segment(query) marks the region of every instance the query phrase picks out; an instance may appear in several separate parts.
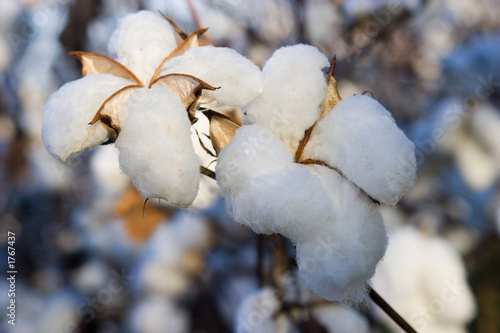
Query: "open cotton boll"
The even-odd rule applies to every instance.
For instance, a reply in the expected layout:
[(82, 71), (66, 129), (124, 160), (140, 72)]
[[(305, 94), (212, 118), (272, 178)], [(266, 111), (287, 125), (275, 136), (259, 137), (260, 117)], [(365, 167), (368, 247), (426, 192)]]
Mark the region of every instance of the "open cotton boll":
[(119, 159), (122, 170), (133, 179), (135, 185), (144, 196), (148, 197), (160, 198), (181, 206), (190, 206), (197, 194), (200, 175), (200, 159), (195, 153), (190, 137), (190, 125), (184, 106), (176, 95), (166, 88), (161, 86), (154, 86), (150, 89), (140, 89), (133, 93), (129, 99), (124, 105), (119, 116), (121, 127), (121, 132), (115, 143), (120, 152)]
[(251, 228), (254, 232), (268, 234), (279, 233), (295, 241), (302, 240), (313, 232), (318, 232), (321, 226), (334, 217), (334, 212), (330, 209), (330, 204), (320, 179), (311, 173), (306, 166), (292, 163), (292, 155), (284, 146), (269, 130), (257, 125), (249, 125), (238, 129), (232, 140), (220, 153), (216, 170), (218, 180), (230, 211), (236, 221)]
[[(376, 274), (372, 280), (373, 286), (418, 332), (462, 332), (466, 323), (474, 317), (475, 307), (472, 293), (468, 285), (463, 264), (458, 254), (446, 240), (438, 237), (424, 234), (413, 227), (406, 226), (390, 231), (389, 236), (389, 243), (388, 250), (384, 259), (378, 266)], [(395, 333), (400, 331), (394, 322), (376, 307), (374, 313), (390, 327)]]
[(50, 96), (45, 107), (42, 126), (42, 137), (46, 150), (53, 156), (66, 163), (77, 153), (94, 147), (106, 141), (108, 137), (109, 132), (100, 121), (91, 126), (89, 124), (102, 104), (109, 96), (119, 89), (131, 83), (127, 80), (108, 74), (97, 75), (91, 74), (78, 80), (67, 83)]
[(257, 123), (271, 129), (281, 140), (289, 150), (294, 153), (306, 130), (317, 120), (320, 112), (319, 107), (326, 94), (326, 81), (322, 69), (329, 66), (328, 60), (316, 47), (301, 44), (292, 46), (283, 47), (274, 52), (273, 56), (267, 61), (263, 69), (264, 91), (251, 103), (246, 108), (248, 119), (251, 123)]
[(187, 313), (176, 305), (168, 298), (161, 296), (151, 296), (135, 304), (127, 317), (129, 321), (129, 326), (132, 333), (180, 333), (189, 332), (189, 319)]
[(244, 299), (237, 312), (234, 330), (237, 333), (286, 333), (293, 332), (291, 323), (284, 315), (276, 316), (276, 311), (278, 311), (281, 305), (274, 291), (269, 288), (264, 288), (249, 295)]
[(108, 50), (111, 56), (133, 72), (144, 85), (148, 84), (156, 69), (160, 64), (177, 46), (175, 36), (175, 32), (169, 22), (159, 14), (149, 11), (139, 11), (139, 12), (127, 15), (119, 20), (116, 28), (110, 38), (108, 46)]
[(412, 187), (416, 177), (416, 162), (413, 144), (397, 126), (390, 113), (379, 103), (370, 97), (362, 95), (355, 95), (341, 101), (316, 125), (303, 155), (303, 159), (313, 159), (322, 161), (341, 170), (349, 179), (375, 199), (387, 204), (396, 204), (402, 196), (408, 192)]
[(212, 46), (205, 46), (188, 49), (184, 54), (173, 58), (166, 62), (162, 68), (161, 75), (173, 73), (189, 74), (209, 84), (214, 87), (221, 87), (213, 91), (204, 90), (202, 94), (201, 104), (207, 104), (212, 103), (212, 107), (224, 106), (235, 107), (245, 106), (255, 98), (262, 90), (262, 74), (259, 68), (249, 60), (232, 49)]
[(312, 313), (320, 324), (330, 333), (369, 333), (370, 331), (368, 320), (357, 311), (349, 307), (330, 304), (325, 306), (313, 307)]
[(317, 173), (323, 182), (332, 208), (336, 213), (335, 219), (328, 224), (322, 223), (321, 233), (309, 233), (310, 237), (305, 241), (297, 243), (297, 258), (299, 269), (299, 275), (308, 287), (324, 298), (333, 301), (362, 301), (366, 296), (366, 281), (374, 274), (377, 263), (384, 256), (387, 240), (383, 220), (372, 202), (367, 198), (353, 185), (345, 180), (337, 173), (327, 168), (320, 166), (311, 166), (313, 172)]

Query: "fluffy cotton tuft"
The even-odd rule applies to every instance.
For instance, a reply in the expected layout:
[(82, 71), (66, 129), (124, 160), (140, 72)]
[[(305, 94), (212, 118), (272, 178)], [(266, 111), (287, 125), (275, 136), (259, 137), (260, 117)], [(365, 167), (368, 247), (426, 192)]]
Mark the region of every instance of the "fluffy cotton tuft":
[(345, 300), (359, 302), (367, 296), (366, 281), (373, 276), (377, 264), (384, 255), (387, 243), (386, 233), (382, 218), (371, 201), (367, 198), (354, 186), (350, 183), (345, 181), (339, 174), (321, 166), (312, 166), (313, 172), (317, 174), (322, 181), (330, 203), (331, 209), (336, 215), (334, 219), (323, 219), (307, 221), (315, 231), (311, 231), (306, 241), (297, 243), (297, 258), (299, 269), (299, 275), (308, 287), (326, 299), (334, 301)]
[(299, 142), (308, 128), (316, 121), (319, 115), (319, 106), (324, 98), (326, 91), (326, 81), (322, 70), (329, 65), (328, 59), (315, 47), (299, 44), (278, 49), (266, 63), (263, 69), (264, 90), (246, 109), (249, 122), (258, 123), (272, 130), (291, 152), (295, 152)]
[(120, 151), (119, 159), (122, 170), (133, 179), (135, 185), (144, 196), (149, 197), (161, 198), (181, 206), (190, 206), (197, 194), (200, 175), (200, 159), (195, 153), (190, 137), (190, 125), (185, 108), (178, 97), (167, 89), (161, 86), (154, 86), (150, 89), (138, 89), (125, 104), (119, 116), (121, 127), (121, 132), (115, 144)]
[(131, 83), (121, 78), (109, 74), (95, 75), (90, 74), (78, 80), (67, 83), (51, 95), (45, 107), (42, 128), (42, 138), (46, 149), (53, 156), (64, 162), (69, 162), (76, 153), (93, 148), (107, 140), (109, 132), (102, 123), (98, 122), (93, 125), (89, 125), (102, 104), (109, 96), (119, 89)]
[(309, 172), (308, 167), (292, 163), (293, 156), (270, 130), (258, 125), (250, 125), (238, 129), (230, 144), (223, 149), (219, 156), (216, 171), (217, 177), (230, 211), (237, 222), (252, 228), (255, 232), (264, 234), (281, 233), (294, 240), (303, 240), (314, 231), (317, 224), (303, 222), (309, 220), (315, 221), (333, 218), (334, 214), (331, 210), (329, 201), (319, 178)]
[(202, 97), (201, 104), (207, 104), (212, 103), (211, 107), (223, 106), (236, 107), (245, 106), (255, 98), (262, 90), (262, 73), (256, 65), (246, 58), (242, 56), (232, 49), (212, 46), (205, 46), (190, 49), (180, 56), (174, 57), (165, 64), (162, 69), (161, 75), (173, 73), (179, 73), (192, 75), (219, 89), (212, 91), (204, 91)]
[(108, 46), (108, 50), (111, 56), (130, 70), (140, 79), (143, 84), (147, 85), (156, 69), (161, 63), (177, 46), (175, 36), (175, 32), (172, 27), (166, 19), (156, 13), (149, 11), (141, 11), (136, 13), (127, 15), (120, 19), (116, 28), (110, 38)]
[(379, 103), (370, 97), (362, 95), (355, 95), (339, 102), (315, 127), (304, 153), (303, 159), (309, 159), (320, 160), (342, 171), (344, 175), (378, 201), (388, 204), (396, 204), (412, 187), (416, 176), (416, 163), (413, 144), (397, 126), (390, 113)]
[[(384, 259), (380, 264), (372, 281), (374, 287), (418, 332), (464, 332), (464, 325), (474, 317), (475, 307), (472, 293), (467, 283), (465, 270), (461, 258), (451, 245), (444, 239), (434, 236), (427, 235), (412, 227), (406, 226), (393, 230), (389, 235), (389, 244), (387, 253)], [(390, 318), (376, 309), (376, 314), (396, 332), (400, 331)], [(432, 314), (432, 320), (428, 320), (428, 313)]]
[(267, 129), (258, 125), (249, 125), (239, 129), (230, 143), (221, 151), (217, 168), (218, 180), (229, 208), (236, 221), (251, 228), (256, 232), (266, 234), (279, 233), (296, 242), (299, 274), (309, 288), (329, 300), (344, 300), (361, 301), (366, 295), (365, 281), (374, 274), (376, 264), (384, 254), (386, 243), (385, 229), (381, 217), (370, 200), (363, 195), (360, 190), (334, 171), (322, 166), (308, 166), (292, 163), (292, 155), (277, 138)]

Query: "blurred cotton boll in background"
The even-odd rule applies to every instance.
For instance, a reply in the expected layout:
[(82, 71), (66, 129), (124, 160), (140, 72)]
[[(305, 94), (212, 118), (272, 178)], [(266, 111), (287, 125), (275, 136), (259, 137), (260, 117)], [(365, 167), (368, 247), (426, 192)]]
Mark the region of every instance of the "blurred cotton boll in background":
[[(384, 258), (378, 266), (376, 273), (372, 280), (372, 285), (419, 332), (465, 332), (465, 325), (475, 316), (476, 308), (473, 295), (468, 283), (464, 265), (456, 250), (443, 238), (427, 234), (410, 226), (396, 227), (389, 232), (389, 241), (388, 250)], [(395, 332), (400, 332), (399, 328), (384, 314), (379, 310), (374, 308), (378, 318), (386, 323)]]

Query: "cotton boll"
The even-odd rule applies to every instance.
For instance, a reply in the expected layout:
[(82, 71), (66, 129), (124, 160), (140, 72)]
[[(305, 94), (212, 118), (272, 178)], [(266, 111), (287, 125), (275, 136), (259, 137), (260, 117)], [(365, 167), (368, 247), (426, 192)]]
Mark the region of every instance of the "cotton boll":
[(109, 53), (121, 63), (135, 74), (144, 85), (148, 84), (156, 69), (161, 63), (177, 46), (175, 36), (175, 32), (169, 22), (159, 14), (148, 11), (141, 11), (136, 13), (128, 15), (119, 20), (117, 27), (110, 38), (108, 46)]
[(299, 275), (309, 288), (328, 300), (337, 301), (352, 301), (359, 302), (366, 297), (366, 281), (374, 274), (376, 265), (384, 254), (387, 242), (385, 230), (381, 216), (375, 208), (374, 204), (355, 187), (335, 172), (322, 166), (313, 166), (313, 171), (319, 175), (328, 194), (332, 208), (336, 213), (335, 219), (331, 221), (323, 221), (321, 233), (310, 233), (310, 238), (306, 241), (297, 243), (297, 258), (299, 269)]
[(204, 91), (202, 95), (201, 104), (207, 104), (212, 103), (211, 107), (218, 107), (227, 106), (231, 107), (248, 105), (262, 90), (262, 74), (257, 66), (249, 60), (232, 49), (212, 46), (204, 46), (190, 49), (180, 56), (175, 57), (168, 61), (162, 68), (161, 75), (176, 73), (189, 74), (215, 87), (221, 87), (213, 91)]
[(280, 309), (280, 303), (276, 296), (275, 292), (269, 288), (264, 288), (247, 296), (247, 297), (240, 306), (237, 313), (234, 329), (236, 333), (288, 333), (292, 331), (292, 326), (289, 320), (284, 315), (276, 316), (276, 312)]
[(199, 158), (195, 153), (190, 137), (190, 125), (185, 108), (178, 96), (161, 86), (154, 86), (150, 89), (138, 89), (124, 105), (119, 116), (120, 123), (122, 128), (119, 136), (115, 143), (120, 152), (119, 159), (122, 170), (133, 179), (135, 185), (144, 196), (164, 199), (174, 204), (182, 206), (189, 206), (197, 196), (200, 174), (199, 170), (200, 162)]
[(280, 233), (296, 241), (303, 240), (313, 232), (319, 232), (319, 227), (326, 221), (333, 219), (334, 213), (331, 209), (329, 201), (319, 178), (309, 172), (308, 167), (292, 163), (292, 157), (281, 142), (268, 130), (258, 125), (250, 125), (238, 129), (232, 141), (220, 152), (216, 173), (229, 209), (236, 221), (251, 228), (254, 232), (267, 234)]
[(90, 74), (78, 80), (67, 83), (51, 95), (45, 107), (42, 128), (42, 137), (45, 147), (50, 154), (62, 161), (68, 162), (77, 153), (94, 147), (104, 142), (108, 137), (108, 131), (102, 123), (98, 122), (93, 125), (89, 124), (105, 100), (116, 91), (129, 84), (127, 80), (108, 74)]
[(189, 332), (189, 323), (188, 314), (182, 309), (176, 306), (170, 299), (160, 296), (151, 296), (134, 305), (129, 316), (128, 315), (131, 331), (131, 332), (150, 333), (178, 333)]
[(411, 189), (416, 177), (416, 161), (414, 151), (414, 145), (397, 126), (390, 113), (380, 104), (372, 98), (362, 95), (356, 95), (340, 101), (314, 129), (304, 153), (303, 159), (310, 159), (319, 160), (339, 169), (353, 182), (377, 200), (387, 204), (396, 204), (401, 197)]
[(328, 59), (314, 47), (300, 44), (298, 45), (279, 48), (266, 63), (263, 69), (264, 91), (251, 103), (246, 108), (248, 119), (251, 123), (257, 123), (271, 129), (281, 140), (291, 153), (295, 152), (301, 139), (304, 135), (304, 131), (314, 124), (319, 115), (319, 106), (326, 95), (326, 82), (322, 69), (329, 66)]
[[(379, 264), (376, 274), (372, 280), (374, 288), (419, 332), (463, 332), (463, 326), (474, 316), (475, 308), (472, 293), (466, 281), (465, 270), (459, 256), (450, 244), (441, 238), (424, 234), (412, 227), (408, 226), (390, 231), (388, 251), (383, 261)], [(394, 332), (399, 331), (394, 322), (379, 310), (375, 309), (377, 316), (391, 327)]]
[(328, 332), (335, 333), (366, 333), (370, 332), (368, 320), (355, 310), (346, 306), (326, 305), (313, 308), (312, 312), (317, 320)]

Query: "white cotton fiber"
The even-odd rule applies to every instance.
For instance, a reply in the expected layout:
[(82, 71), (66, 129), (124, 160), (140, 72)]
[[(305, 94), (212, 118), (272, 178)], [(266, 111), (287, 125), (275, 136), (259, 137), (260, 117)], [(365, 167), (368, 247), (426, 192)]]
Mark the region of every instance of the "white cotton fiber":
[(141, 81), (144, 85), (148, 85), (156, 69), (161, 63), (177, 46), (175, 38), (175, 33), (169, 22), (158, 13), (147, 11), (139, 11), (139, 12), (125, 16), (118, 21), (117, 27), (111, 36), (109, 41), (108, 48), (110, 55), (134, 73)]
[(163, 86), (154, 86), (150, 89), (138, 89), (124, 105), (119, 116), (121, 127), (121, 132), (115, 144), (120, 151), (119, 159), (122, 170), (133, 179), (135, 185), (144, 196), (155, 198), (161, 198), (181, 206), (189, 206), (197, 195), (200, 173), (200, 159), (195, 153), (190, 137), (190, 125), (185, 108), (178, 97)]
[(266, 63), (263, 69), (264, 90), (246, 109), (248, 120), (253, 123), (257, 123), (271, 129), (281, 140), (290, 151), (294, 153), (300, 141), (304, 135), (304, 131), (314, 124), (319, 115), (319, 106), (326, 95), (326, 81), (322, 69), (329, 66), (328, 59), (314, 47), (300, 44), (279, 48)]
[(397, 126), (390, 113), (379, 103), (370, 97), (362, 95), (355, 95), (341, 101), (316, 125), (303, 155), (303, 159), (311, 159), (320, 160), (341, 170), (348, 178), (378, 201), (388, 204), (396, 204), (400, 198), (412, 188), (416, 173), (416, 163), (413, 144)]
[(217, 178), (227, 202), (228, 207), (236, 221), (251, 228), (256, 232), (265, 234), (280, 233), (296, 241), (304, 239), (314, 232), (319, 232), (318, 227), (322, 225), (323, 221), (333, 219), (334, 215), (320, 179), (311, 173), (306, 166), (292, 163), (292, 155), (276, 137), (266, 128), (256, 125), (250, 125), (238, 129), (232, 140), (220, 153), (216, 170)]
[(320, 166), (311, 166), (311, 168), (322, 180), (332, 208), (336, 213), (335, 219), (331, 221), (323, 221), (320, 229), (322, 233), (309, 233), (310, 237), (307, 241), (297, 243), (297, 258), (299, 269), (299, 274), (309, 288), (328, 300), (337, 301), (345, 300), (358, 302), (366, 297), (366, 281), (374, 274), (376, 265), (384, 255), (387, 242), (384, 224), (381, 216), (375, 208), (375, 205), (354, 186), (345, 180), (337, 173), (327, 168)]
[(65, 162), (70, 161), (74, 154), (94, 147), (104, 142), (108, 137), (108, 130), (99, 122), (93, 125), (89, 124), (105, 100), (116, 91), (131, 83), (127, 80), (108, 74), (90, 74), (78, 80), (67, 83), (51, 95), (45, 107), (42, 128), (42, 138), (46, 149), (53, 156)]
[(236, 106), (238, 107), (246, 105), (254, 99), (262, 90), (262, 74), (258, 67), (249, 60), (232, 49), (212, 46), (204, 46), (190, 49), (180, 56), (175, 57), (165, 63), (160, 74), (163, 75), (174, 73), (189, 74), (215, 87), (220, 87), (219, 89), (212, 91), (205, 90), (200, 101), (202, 104), (215, 103), (212, 107), (223, 106)]
[[(387, 254), (378, 266), (376, 274), (372, 280), (373, 286), (418, 332), (462, 332), (466, 323), (474, 317), (475, 307), (472, 293), (467, 283), (465, 269), (459, 255), (445, 239), (436, 236), (428, 235), (410, 226), (406, 226), (392, 230), (389, 235), (389, 243)], [(395, 333), (400, 331), (391, 319), (375, 308), (377, 316), (390, 326)]]
[(330, 333), (369, 333), (370, 331), (368, 320), (357, 311), (352, 308), (345, 306), (330, 304), (327, 305), (314, 307), (312, 313), (320, 324)]
[(283, 315), (277, 316), (277, 312), (281, 306), (280, 302), (277, 297), (276, 292), (269, 288), (264, 288), (249, 295), (244, 299), (237, 312), (234, 330), (237, 333), (286, 333), (293, 332), (291, 322)]

